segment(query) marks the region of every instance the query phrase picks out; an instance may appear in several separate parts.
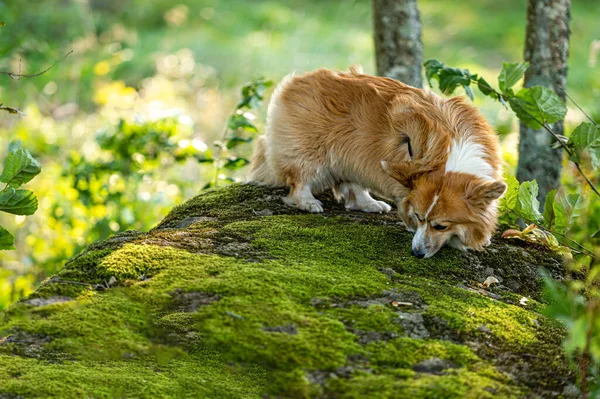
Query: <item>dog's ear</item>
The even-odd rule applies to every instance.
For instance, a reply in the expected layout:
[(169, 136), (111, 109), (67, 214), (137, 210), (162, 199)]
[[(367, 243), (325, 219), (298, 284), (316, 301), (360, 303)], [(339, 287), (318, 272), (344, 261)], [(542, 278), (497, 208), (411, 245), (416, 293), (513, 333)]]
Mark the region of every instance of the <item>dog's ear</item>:
[(386, 161), (381, 161), (381, 165), (385, 172), (404, 186), (412, 190), (414, 187), (414, 182), (417, 176), (413, 173), (411, 164), (408, 162), (404, 162), (392, 164)]
[(465, 189), (466, 198), (472, 206), (479, 207), (487, 207), (491, 202), (500, 198), (505, 192), (507, 188), (506, 183), (500, 180), (490, 182), (488, 181), (482, 183), (478, 182), (470, 185)]

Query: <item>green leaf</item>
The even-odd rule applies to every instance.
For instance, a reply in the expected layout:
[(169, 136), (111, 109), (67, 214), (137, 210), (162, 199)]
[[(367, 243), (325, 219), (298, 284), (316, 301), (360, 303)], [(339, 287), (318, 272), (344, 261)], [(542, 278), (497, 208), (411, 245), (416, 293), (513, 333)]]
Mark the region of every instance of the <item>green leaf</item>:
[(471, 90), (470, 86), (464, 86), (465, 91), (469, 98), (473, 101), (474, 99), (474, 95), (472, 89)]
[(198, 163), (213, 163), (215, 159), (207, 157), (205, 155), (201, 154), (195, 157)]
[(428, 81), (431, 87), (431, 79), (436, 79), (439, 83), (439, 89), (446, 94), (452, 94), (458, 86), (462, 86), (470, 97), (472, 98), (473, 93), (469, 86), (472, 79), (476, 80), (478, 75), (472, 75), (468, 69), (463, 69), (450, 67), (446, 67), (444, 64), (437, 60), (427, 60), (424, 64)]
[(0, 192), (0, 211), (18, 215), (32, 215), (37, 210), (38, 204), (37, 199), (32, 191), (20, 189), (16, 191), (13, 187), (8, 187)]
[(584, 205), (583, 197), (579, 194), (564, 194), (563, 192), (559, 192), (556, 196), (553, 203), (553, 211), (555, 216), (554, 229), (556, 231), (563, 234), (567, 232), (573, 221), (581, 215), (581, 210), (583, 209)]
[(563, 119), (566, 113), (566, 107), (562, 101), (551, 89), (541, 86), (533, 86), (535, 87), (521, 89), (516, 96), (509, 97), (509, 103), (511, 107), (521, 121), (528, 126), (534, 129), (540, 129), (543, 123), (553, 123)]
[(543, 218), (539, 211), (540, 204), (537, 199), (538, 191), (538, 186), (536, 180), (523, 182), (520, 186), (517, 200), (518, 202), (516, 209), (519, 216), (528, 221), (534, 222), (538, 222)]
[(518, 203), (519, 187), (519, 183), (515, 176), (511, 175), (505, 175), (504, 178), (508, 186), (504, 196), (500, 199), (499, 204), (499, 210), (502, 217), (501, 219), (503, 222), (511, 224), (515, 222), (518, 216), (510, 211), (515, 211)]
[(225, 168), (231, 170), (236, 170), (241, 168), (248, 164), (249, 164), (249, 160), (245, 159), (246, 158), (228, 157), (226, 163), (222, 166)]
[(587, 332), (590, 327), (590, 322), (585, 314), (583, 314), (577, 318), (574, 322), (568, 324), (568, 334), (567, 338), (563, 342), (563, 346), (568, 354), (581, 353), (586, 346), (587, 336)]
[(0, 21), (0, 27), (6, 26), (5, 25), (4, 21)]
[(227, 149), (232, 149), (243, 143), (248, 143), (252, 142), (253, 138), (250, 137), (246, 138), (235, 136), (228, 139), (227, 138), (226, 145)]
[(26, 183), (38, 174), (40, 173), (41, 169), (39, 162), (32, 157), (28, 150), (24, 149), (19, 149), (9, 152), (4, 164), (4, 168), (0, 177), (0, 181), (6, 183), (11, 187), (18, 187)]
[(431, 80), (434, 76), (439, 74), (442, 68), (443, 70), (444, 65), (443, 63), (435, 59), (429, 59), (431, 60), (427, 60), (424, 64), (426, 76), (429, 86), (433, 86), (431, 84)]
[(517, 63), (503, 63), (503, 68), (498, 78), (498, 80), (500, 91), (504, 94), (509, 94), (508, 90), (510, 90), (523, 76), (525, 72), (529, 66), (529, 62), (521, 62)]
[(483, 77), (479, 77), (477, 81), (479, 90), (485, 95), (490, 96), (490, 93), (494, 95), (490, 97), (496, 98), (495, 93), (495, 92), (491, 86)]
[(543, 294), (544, 299), (548, 302), (548, 306), (545, 306), (544, 313), (549, 316), (566, 322), (571, 320), (573, 310), (570, 305), (571, 300), (568, 294), (567, 287), (553, 279), (545, 270), (541, 269), (540, 272), (544, 283)]
[(250, 132), (256, 132), (258, 131), (254, 124), (244, 114), (238, 113), (234, 113), (230, 118), (228, 124), (229, 129), (234, 130), (244, 130)]
[(581, 153), (586, 152), (589, 154), (592, 166), (595, 169), (600, 168), (600, 127), (597, 126), (591, 123), (581, 123), (573, 132), (570, 137), (570, 142), (576, 151), (576, 161), (578, 161)]
[(8, 151), (10, 152), (15, 151), (22, 148), (22, 141), (20, 140), (14, 140), (10, 142), (8, 146)]
[(14, 238), (10, 232), (9, 232), (1, 226), (0, 227), (0, 250), (11, 250), (15, 249), (14, 244)]
[(470, 83), (470, 74), (468, 70), (464, 70), (457, 68), (445, 68), (440, 71), (439, 75), (439, 87), (442, 92), (446, 94), (452, 94), (459, 85), (466, 88)]
[(546, 197), (545, 204), (544, 202), (543, 217), (546, 228), (550, 229), (554, 223), (555, 216), (554, 209), (554, 204), (556, 193), (556, 189), (549, 191)]

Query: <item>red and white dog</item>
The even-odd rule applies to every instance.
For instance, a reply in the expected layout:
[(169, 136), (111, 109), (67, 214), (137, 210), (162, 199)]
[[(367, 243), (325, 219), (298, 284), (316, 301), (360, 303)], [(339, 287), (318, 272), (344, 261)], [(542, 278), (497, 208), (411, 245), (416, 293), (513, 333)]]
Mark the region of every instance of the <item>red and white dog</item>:
[(349, 73), (322, 69), (300, 76), (287, 75), (274, 92), (268, 110), (266, 135), (258, 139), (248, 180), (272, 186), (287, 186), (291, 188), (289, 196), (283, 199), (286, 204), (311, 212), (323, 212), (322, 204), (312, 195), (331, 188), (338, 199), (343, 199), (347, 209), (369, 212), (389, 212), (392, 208), (386, 203), (372, 198), (370, 192), (395, 202), (404, 223), (413, 234), (412, 253), (419, 258), (431, 257), (446, 243), (461, 250), (474, 249), (479, 250), (489, 243), (497, 222), (497, 201), (507, 189), (501, 177), (501, 160), (495, 133), (478, 110), (461, 98), (442, 98), (432, 92), (411, 87), (392, 79), (367, 75), (352, 67)]

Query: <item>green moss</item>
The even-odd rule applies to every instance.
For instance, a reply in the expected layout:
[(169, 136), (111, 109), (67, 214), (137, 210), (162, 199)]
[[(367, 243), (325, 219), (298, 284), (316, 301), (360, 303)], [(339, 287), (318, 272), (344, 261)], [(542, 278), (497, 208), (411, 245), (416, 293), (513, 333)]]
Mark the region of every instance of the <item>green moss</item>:
[(464, 369), (452, 370), (443, 375), (421, 375), (417, 378), (398, 378), (392, 375), (361, 373), (351, 379), (343, 379), (339, 378), (328, 381), (327, 388), (328, 392), (335, 392), (336, 398), (353, 399), (372, 398), (376, 399), (393, 398), (438, 398), (442, 399), (459, 398), (519, 398), (524, 397), (524, 392), (517, 387), (510, 385), (506, 377), (501, 376), (486, 368), (471, 371)]
[[(0, 395), (35, 397), (262, 397), (367, 397), (371, 398), (416, 397), (509, 397), (560, 392), (564, 383), (555, 376), (569, 376), (570, 370), (561, 356), (562, 329), (533, 311), (514, 304), (519, 291), (508, 291), (506, 303), (461, 288), (480, 277), (481, 264), (473, 266), (462, 254), (447, 248), (434, 258), (422, 261), (409, 256), (410, 237), (391, 215), (362, 215), (341, 210), (325, 198), (328, 215), (308, 215), (283, 207), (272, 189), (244, 186), (235, 186), (200, 196), (174, 210), (157, 229), (143, 235), (135, 234), (116, 244), (98, 244), (68, 263), (56, 278), (46, 283), (35, 295), (47, 298), (66, 292), (75, 300), (38, 307), (26, 302), (15, 305), (0, 318)], [(527, 366), (522, 378), (505, 375), (511, 355)], [(440, 361), (444, 366), (432, 374), (423, 364)], [(260, 217), (254, 211), (273, 209), (274, 216)]]
[(99, 398), (132, 397), (136, 398), (179, 397), (213, 398), (217, 397), (238, 398), (258, 397), (266, 383), (264, 371), (257, 367), (233, 367), (225, 365), (217, 353), (207, 351), (171, 360), (166, 364), (150, 360), (137, 360), (104, 362), (88, 361), (68, 361), (58, 364), (32, 359), (0, 355), (0, 384), (1, 392), (21, 397), (58, 398), (62, 399), (92, 397)]

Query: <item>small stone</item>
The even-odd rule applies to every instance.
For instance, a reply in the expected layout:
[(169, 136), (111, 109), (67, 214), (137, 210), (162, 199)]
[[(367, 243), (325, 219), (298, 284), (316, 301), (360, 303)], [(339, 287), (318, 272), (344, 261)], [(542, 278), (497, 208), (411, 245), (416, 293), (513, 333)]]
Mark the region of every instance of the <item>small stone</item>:
[(272, 332), (285, 333), (291, 335), (295, 335), (299, 332), (296, 326), (292, 324), (287, 324), (282, 326), (268, 327), (263, 327), (263, 330), (268, 332)]
[(73, 298), (62, 296), (52, 296), (54, 297), (44, 298), (33, 298), (23, 302), (26, 304), (28, 304), (36, 307), (52, 305), (52, 304), (68, 302), (73, 300)]
[(389, 277), (393, 277), (397, 275), (397, 272), (390, 268), (382, 268), (378, 270)]
[(419, 313), (411, 313), (397, 312), (399, 317), (397, 321), (403, 328), (406, 334), (410, 338), (416, 338), (420, 339), (427, 338), (431, 335), (424, 324), (424, 320), (423, 316)]
[(107, 283), (107, 286), (110, 287), (116, 284), (117, 283), (117, 279), (113, 276), (111, 276)]
[(272, 216), (273, 214), (274, 213), (270, 210), (268, 209), (264, 209), (262, 210), (253, 212), (257, 215), (260, 216)]
[(485, 325), (480, 325), (477, 329), (477, 330), (486, 334), (491, 334), (491, 330)]
[(413, 370), (420, 373), (425, 373), (438, 375), (443, 374), (444, 370), (456, 367), (450, 362), (436, 357), (432, 357), (421, 362), (413, 366)]

